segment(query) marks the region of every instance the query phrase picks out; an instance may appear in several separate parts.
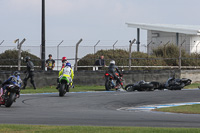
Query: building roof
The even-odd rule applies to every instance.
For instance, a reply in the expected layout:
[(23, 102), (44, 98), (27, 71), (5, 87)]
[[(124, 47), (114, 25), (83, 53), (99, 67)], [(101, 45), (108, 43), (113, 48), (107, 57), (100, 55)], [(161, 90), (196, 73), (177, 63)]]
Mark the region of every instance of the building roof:
[(181, 25), (165, 24), (155, 24), (139, 23), (125, 23), (129, 26), (127, 27), (138, 28), (145, 30), (151, 30), (158, 31), (169, 32), (180, 33), (187, 34), (196, 35), (200, 35), (200, 25)]

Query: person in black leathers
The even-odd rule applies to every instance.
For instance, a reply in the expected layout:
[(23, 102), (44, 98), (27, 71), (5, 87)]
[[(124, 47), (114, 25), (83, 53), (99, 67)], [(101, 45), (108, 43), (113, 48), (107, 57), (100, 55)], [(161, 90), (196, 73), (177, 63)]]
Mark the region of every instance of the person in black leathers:
[(34, 88), (35, 90), (36, 88), (36, 86), (34, 82), (34, 65), (32, 61), (30, 61), (30, 57), (28, 55), (26, 58), (25, 56), (25, 61), (27, 64), (27, 70), (25, 71), (26, 75), (23, 81), (24, 83), (24, 87), (23, 85), (22, 89), (25, 89), (27, 84), (27, 81), (30, 77), (30, 81)]
[(117, 82), (121, 84), (123, 88), (123, 85), (119, 78), (115, 73), (117, 72), (121, 77), (122, 75), (118, 68), (115, 64), (115, 61), (113, 60), (109, 62), (111, 63), (110, 64), (108, 68), (108, 73), (109, 71), (110, 75), (111, 73), (114, 78), (115, 80), (116, 78)]

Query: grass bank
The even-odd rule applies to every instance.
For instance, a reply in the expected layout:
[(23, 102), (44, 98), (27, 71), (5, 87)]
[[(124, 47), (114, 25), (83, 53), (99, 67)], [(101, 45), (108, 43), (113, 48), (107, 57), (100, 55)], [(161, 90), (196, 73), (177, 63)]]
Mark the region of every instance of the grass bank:
[[(32, 93), (49, 93), (58, 92), (58, 89), (57, 91), (56, 86), (48, 86), (46, 87), (38, 88), (35, 90), (32, 88), (28, 87), (24, 90), (21, 90), (22, 95), (23, 94)], [(105, 87), (103, 86), (75, 86), (75, 88), (70, 89), (70, 92), (74, 92), (87, 91), (105, 91)], [(200, 87), (200, 83), (194, 83), (190, 85), (185, 87), (185, 89), (189, 89), (198, 88), (199, 85)]]
[(144, 127), (111, 127), (93, 126), (59, 126), (35, 125), (15, 125), (3, 124), (1, 125), (0, 126), (0, 132), (3, 133), (11, 133), (15, 132), (20, 133), (28, 133), (32, 132), (32, 133), (36, 132), (47, 133), (52, 133), (56, 132), (63, 133), (65, 132), (70, 133), (110, 133), (133, 133), (168, 133), (172, 132), (181, 133), (200, 133), (200, 128), (162, 128)]
[(186, 89), (191, 89), (198, 88), (199, 85), (200, 87), (200, 83), (192, 83), (192, 84), (185, 87), (183, 88)]
[[(21, 90), (21, 94), (34, 93), (49, 93), (58, 92), (58, 89), (57, 91), (56, 86), (50, 86), (46, 87), (38, 88), (35, 90), (32, 88), (28, 87), (24, 90)], [(105, 87), (103, 86), (75, 86), (75, 88), (71, 88), (70, 91), (71, 92), (79, 92), (84, 91), (82, 92), (87, 91), (105, 91)]]
[(165, 112), (178, 113), (193, 114), (200, 114), (200, 104), (196, 104), (194, 105), (185, 105), (181, 106), (171, 107), (163, 108), (155, 109), (155, 111), (160, 111)]

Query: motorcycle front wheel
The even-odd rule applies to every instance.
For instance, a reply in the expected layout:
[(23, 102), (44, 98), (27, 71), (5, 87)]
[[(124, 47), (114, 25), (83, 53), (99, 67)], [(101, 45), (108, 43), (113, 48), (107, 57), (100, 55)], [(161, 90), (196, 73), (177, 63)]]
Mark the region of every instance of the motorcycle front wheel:
[(127, 85), (125, 88), (125, 89), (127, 92), (131, 92), (134, 91), (133, 85)]
[(13, 103), (16, 97), (16, 94), (14, 93), (10, 93), (7, 97), (7, 99), (5, 101), (5, 107), (10, 107)]

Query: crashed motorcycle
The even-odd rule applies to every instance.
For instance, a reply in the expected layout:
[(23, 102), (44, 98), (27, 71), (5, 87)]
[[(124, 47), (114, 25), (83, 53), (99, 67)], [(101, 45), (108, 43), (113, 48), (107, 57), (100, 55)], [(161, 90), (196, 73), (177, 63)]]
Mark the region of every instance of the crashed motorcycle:
[(6, 87), (4, 91), (2, 87), (1, 89), (0, 104), (1, 105), (5, 105), (5, 107), (11, 107), (11, 106), (16, 100), (19, 96), (20, 91), (20, 87), (17, 85), (9, 84), (11, 85), (6, 85)]
[(123, 88), (123, 83), (124, 81), (122, 77), (123, 77), (122, 73), (120, 76), (119, 73), (115, 73), (117, 77), (118, 77), (121, 82), (121, 85), (115, 78), (114, 80), (114, 76), (111, 74), (107, 72), (105, 74), (105, 87), (106, 91), (110, 91), (112, 89), (116, 89), (117, 90)]
[(67, 93), (65, 92), (69, 92), (69, 88), (71, 87), (70, 83), (67, 77), (66, 76), (62, 76), (59, 80), (59, 88), (58, 89), (60, 98), (61, 97), (63, 96)]
[(190, 79), (185, 78), (179, 79), (173, 78), (175, 77), (170, 77), (164, 85), (163, 84), (164, 88), (165, 88), (169, 90), (180, 90), (184, 88), (186, 86), (191, 84), (192, 80)]
[(160, 82), (146, 82), (143, 80), (140, 81), (134, 84), (129, 84), (125, 86), (125, 90), (129, 92), (136, 91), (136, 90), (139, 91), (152, 91), (156, 89), (157, 87), (158, 89), (159, 83)]

